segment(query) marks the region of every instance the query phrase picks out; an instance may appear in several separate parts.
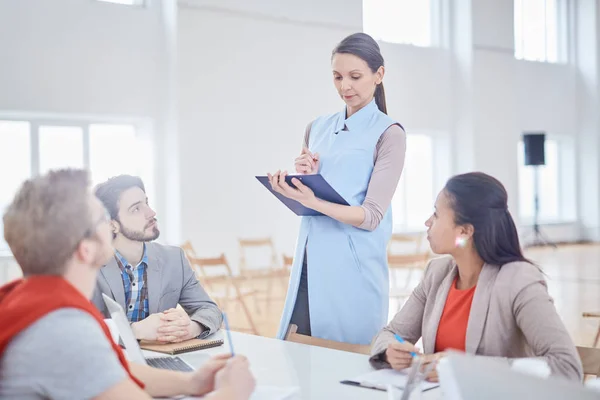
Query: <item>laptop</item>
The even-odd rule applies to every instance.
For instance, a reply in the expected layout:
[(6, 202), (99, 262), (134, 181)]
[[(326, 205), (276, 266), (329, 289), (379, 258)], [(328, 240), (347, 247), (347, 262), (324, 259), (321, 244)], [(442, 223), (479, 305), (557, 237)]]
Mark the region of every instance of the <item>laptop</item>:
[(190, 372), (195, 369), (182, 359), (176, 356), (174, 357), (169, 356), (145, 357), (139, 344), (133, 333), (128, 320), (121, 306), (112, 299), (104, 294), (102, 294), (104, 302), (119, 332), (119, 335), (124, 346), (128, 357), (131, 361), (151, 366), (157, 368), (178, 371)]
[[(465, 400), (478, 400), (482, 399), (491, 400), (530, 400), (534, 399), (555, 400), (575, 399), (582, 400), (596, 400), (600, 399), (600, 394), (584, 387), (581, 383), (571, 381), (558, 377), (541, 378), (514, 371), (501, 361), (453, 352), (449, 352), (448, 357), (449, 365), (454, 383), (446, 386), (453, 386), (458, 393), (448, 397), (453, 399), (458, 398)], [(441, 382), (443, 387), (445, 382)]]

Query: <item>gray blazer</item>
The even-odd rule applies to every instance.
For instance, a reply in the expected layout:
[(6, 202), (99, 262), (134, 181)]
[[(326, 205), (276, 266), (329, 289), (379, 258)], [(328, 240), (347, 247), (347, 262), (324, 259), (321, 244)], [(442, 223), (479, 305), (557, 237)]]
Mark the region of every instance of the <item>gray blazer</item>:
[[(147, 277), (149, 310), (150, 314), (164, 311), (180, 304), (190, 317), (190, 319), (199, 323), (209, 330), (204, 331), (200, 337), (205, 337), (215, 332), (220, 328), (222, 321), (222, 316), (221, 312), (199, 283), (181, 248), (152, 242), (146, 244), (148, 263)], [(110, 317), (102, 298), (102, 293), (113, 298), (117, 302), (126, 310), (124, 288), (120, 269), (114, 256), (109, 263), (101, 268), (92, 300), (94, 304), (106, 318)]]
[[(510, 363), (510, 359), (528, 357), (542, 357), (549, 365), (553, 374), (582, 382), (583, 376), (582, 365), (575, 346), (558, 314), (549, 295), (543, 273), (536, 267), (526, 262), (512, 262), (501, 267), (485, 264), (478, 279), (470, 312), (466, 335), (466, 353), (492, 357)], [(384, 356), (389, 343), (395, 341), (394, 332), (413, 344), (422, 337), (423, 353), (428, 354), (434, 353), (438, 326), (450, 287), (457, 273), (457, 267), (452, 257), (441, 257), (430, 261), (423, 278), (403, 307), (392, 320), (373, 340), (370, 361), (374, 368), (390, 368)]]

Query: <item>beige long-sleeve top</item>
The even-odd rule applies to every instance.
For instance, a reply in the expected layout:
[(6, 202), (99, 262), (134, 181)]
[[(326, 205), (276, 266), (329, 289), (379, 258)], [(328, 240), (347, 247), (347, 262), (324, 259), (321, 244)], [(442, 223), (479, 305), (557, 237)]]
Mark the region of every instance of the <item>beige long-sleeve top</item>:
[[(553, 375), (560, 376), (573, 380), (582, 381), (583, 368), (575, 346), (556, 310), (547, 290), (546, 282), (542, 273), (537, 267), (525, 262), (514, 262), (500, 266), (485, 264), (479, 276), (469, 316), (466, 335), (466, 353), (491, 357), (501, 362), (510, 362), (514, 358), (537, 357), (544, 359), (550, 367)], [(451, 285), (457, 273), (457, 265), (450, 256), (433, 259), (428, 265), (423, 278), (403, 307), (392, 320), (373, 340), (370, 361), (374, 368), (391, 368), (384, 357), (388, 345), (396, 340), (393, 334), (398, 334), (408, 342), (415, 343), (422, 337), (424, 354), (430, 354), (434, 352), (439, 323)]]
[[(369, 184), (364, 202), (361, 207), (364, 209), (365, 217), (362, 223), (358, 228), (371, 231), (377, 228), (389, 206), (393, 197), (403, 170), (405, 158), (406, 146), (406, 135), (404, 130), (398, 125), (391, 125), (381, 136), (378, 141), (374, 153), (374, 167)], [(310, 133), (312, 122), (306, 128), (303, 145), (308, 148)]]

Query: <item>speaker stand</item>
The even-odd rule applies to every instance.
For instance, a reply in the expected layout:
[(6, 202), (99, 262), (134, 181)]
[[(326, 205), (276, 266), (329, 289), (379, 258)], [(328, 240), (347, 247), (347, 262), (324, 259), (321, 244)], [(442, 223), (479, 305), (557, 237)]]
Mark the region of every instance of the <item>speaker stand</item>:
[(555, 250), (557, 247), (557, 245), (551, 241), (541, 232), (538, 220), (539, 220), (539, 166), (534, 165), (534, 217), (533, 231), (525, 237), (529, 237), (532, 233), (534, 237), (533, 242), (526, 247), (543, 246), (552, 246)]

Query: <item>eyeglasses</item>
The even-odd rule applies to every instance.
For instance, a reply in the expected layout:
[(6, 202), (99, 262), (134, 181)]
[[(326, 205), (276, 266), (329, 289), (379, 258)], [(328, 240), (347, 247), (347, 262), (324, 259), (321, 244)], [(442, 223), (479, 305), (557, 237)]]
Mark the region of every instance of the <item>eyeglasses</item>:
[(111, 221), (111, 217), (108, 211), (105, 207), (104, 210), (102, 217), (95, 222), (92, 227), (86, 230), (82, 239), (88, 238), (92, 237), (98, 226), (104, 222), (109, 222)]
[(76, 245), (75, 246), (74, 251), (78, 248), (79, 244), (85, 239), (87, 239), (91, 238), (94, 234), (99, 225), (103, 223), (104, 222), (109, 222), (111, 221), (111, 217), (108, 211), (104, 207), (104, 211), (101, 218), (98, 219), (92, 226), (92, 227), (87, 229), (82, 236), (80, 240), (78, 240)]

